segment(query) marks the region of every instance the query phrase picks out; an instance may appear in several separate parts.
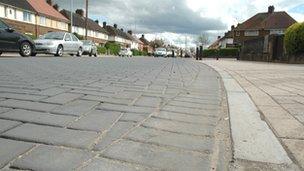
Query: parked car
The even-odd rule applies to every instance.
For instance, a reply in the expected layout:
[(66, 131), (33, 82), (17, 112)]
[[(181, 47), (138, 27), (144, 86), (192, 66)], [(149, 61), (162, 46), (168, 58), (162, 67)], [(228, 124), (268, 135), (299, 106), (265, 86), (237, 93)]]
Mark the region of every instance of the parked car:
[(85, 40), (81, 41), (83, 42), (83, 55), (89, 55), (90, 57), (93, 56), (97, 57), (98, 52), (97, 51), (97, 47), (93, 41), (89, 40)]
[[(83, 43), (73, 34), (65, 32), (50, 32), (40, 37), (39, 39), (35, 40), (36, 50), (37, 53), (53, 54), (55, 56), (63, 56), (63, 54), (68, 53), (66, 54), (81, 56), (83, 51)], [(35, 53), (34, 56), (36, 55)]]
[(132, 51), (128, 48), (122, 48), (119, 53), (119, 56), (123, 57), (127, 56), (125, 57), (132, 57), (133, 55)]
[(35, 53), (35, 45), (32, 39), (25, 35), (17, 32), (12, 28), (10, 27), (1, 20), (0, 21), (0, 55), (4, 52), (19, 52), (20, 55), (24, 57), (28, 57), (29, 56), (33, 53)]
[(167, 50), (164, 48), (157, 48), (154, 53), (154, 56), (157, 57), (166, 57), (167, 55)]

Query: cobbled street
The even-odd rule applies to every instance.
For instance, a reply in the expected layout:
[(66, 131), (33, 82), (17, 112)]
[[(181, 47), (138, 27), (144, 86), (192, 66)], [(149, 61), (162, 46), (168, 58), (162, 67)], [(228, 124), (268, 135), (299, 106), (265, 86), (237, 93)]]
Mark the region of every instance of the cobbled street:
[(189, 59), (141, 58), (38, 58), (6, 58), (0, 59), (0, 169), (9, 170), (13, 169), (28, 170), (52, 170), (56, 171), (79, 170), (212, 170), (225, 170), (227, 161), (230, 157), (230, 143), (228, 119), (225, 92), (219, 75), (214, 70), (207, 66)]

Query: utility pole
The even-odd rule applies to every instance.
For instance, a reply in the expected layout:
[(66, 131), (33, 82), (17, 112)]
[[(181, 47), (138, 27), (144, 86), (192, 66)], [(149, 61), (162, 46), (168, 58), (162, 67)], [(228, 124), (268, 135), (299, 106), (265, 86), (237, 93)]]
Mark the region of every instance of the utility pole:
[(73, 26), (73, 9), (74, 11), (73, 6), (73, 0), (71, 0), (71, 6), (70, 13), (71, 11), (70, 16), (70, 17), (71, 22), (70, 20), (71, 24), (70, 32), (73, 33), (73, 28), (72, 30)]
[(85, 39), (88, 40), (88, 0), (85, 0), (86, 10), (85, 26)]

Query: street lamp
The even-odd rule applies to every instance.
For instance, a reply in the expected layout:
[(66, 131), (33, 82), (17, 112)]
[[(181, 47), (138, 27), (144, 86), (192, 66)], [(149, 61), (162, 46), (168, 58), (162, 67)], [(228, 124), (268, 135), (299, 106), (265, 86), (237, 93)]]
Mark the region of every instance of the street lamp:
[(85, 25), (85, 39), (88, 40), (88, 0), (85, 0), (86, 6), (86, 12)]

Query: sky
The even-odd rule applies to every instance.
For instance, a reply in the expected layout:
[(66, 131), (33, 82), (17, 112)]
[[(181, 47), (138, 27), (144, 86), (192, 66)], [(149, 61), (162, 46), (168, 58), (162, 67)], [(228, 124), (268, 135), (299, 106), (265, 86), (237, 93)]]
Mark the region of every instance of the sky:
[[(194, 46), (194, 41), (199, 34), (207, 34), (211, 42), (215, 40), (217, 36), (222, 36), (231, 26), (242, 22), (259, 12), (266, 12), (269, 5), (275, 5), (275, 11), (286, 11), (295, 19), (299, 22), (304, 22), (304, 0), (211, 0), (125, 0), (89, 0), (89, 15), (93, 20), (98, 19), (101, 23), (104, 21), (111, 25), (115, 23), (121, 28), (125, 30), (131, 30), (139, 35), (144, 33), (149, 40), (157, 38), (163, 38), (167, 43), (179, 46), (185, 46), (186, 41), (188, 46)], [(53, 0), (62, 8), (71, 9), (70, 0)], [(74, 0), (74, 10), (78, 8), (84, 9), (84, 0)]]

